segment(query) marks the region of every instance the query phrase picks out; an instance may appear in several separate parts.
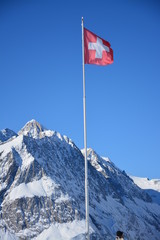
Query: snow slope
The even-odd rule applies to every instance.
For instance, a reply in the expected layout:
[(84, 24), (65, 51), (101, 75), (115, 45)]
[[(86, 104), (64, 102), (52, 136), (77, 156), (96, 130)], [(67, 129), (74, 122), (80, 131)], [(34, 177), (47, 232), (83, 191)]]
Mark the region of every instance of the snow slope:
[[(85, 222), (84, 220), (80, 221), (75, 220), (75, 221), (67, 223), (59, 224), (53, 224), (47, 229), (42, 232), (39, 236), (34, 239), (36, 240), (40, 240), (44, 239), (51, 240), (71, 240), (75, 238), (75, 236), (77, 240), (85, 240)], [(90, 227), (90, 232), (92, 232), (92, 230)]]
[(130, 176), (133, 180), (140, 188), (145, 189), (150, 189), (160, 192), (160, 179), (153, 179), (149, 180), (148, 178), (144, 178), (132, 176)]
[(145, 190), (151, 197), (153, 201), (154, 202), (159, 204), (160, 206), (160, 179), (153, 179), (149, 180), (148, 178), (142, 178), (133, 176), (129, 176), (132, 178), (136, 185), (140, 187), (140, 188)]

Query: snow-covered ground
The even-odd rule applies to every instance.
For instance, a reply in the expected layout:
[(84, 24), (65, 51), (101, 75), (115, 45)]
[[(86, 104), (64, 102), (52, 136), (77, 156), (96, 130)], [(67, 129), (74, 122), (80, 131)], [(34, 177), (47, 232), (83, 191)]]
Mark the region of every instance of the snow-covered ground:
[(18, 240), (18, 236), (17, 238), (15, 235), (4, 229), (0, 229), (0, 240)]
[[(74, 240), (85, 240), (85, 220), (77, 221), (76, 219), (75, 221), (68, 223), (58, 224), (53, 224), (47, 229), (42, 232), (39, 236), (34, 238), (33, 240)], [(15, 235), (8, 231), (4, 229), (0, 229), (0, 240), (17, 240), (22, 236), (16, 237)], [(90, 228), (90, 232), (93, 232), (92, 228)]]
[[(76, 238), (76, 240), (85, 240), (84, 233), (85, 235), (85, 220), (78, 221), (76, 220), (74, 221), (69, 223), (57, 224), (53, 224), (47, 229), (42, 232), (38, 237), (34, 238), (34, 240), (40, 240), (44, 239), (51, 240), (71, 240), (74, 238)], [(92, 229), (91, 230), (92, 232)]]

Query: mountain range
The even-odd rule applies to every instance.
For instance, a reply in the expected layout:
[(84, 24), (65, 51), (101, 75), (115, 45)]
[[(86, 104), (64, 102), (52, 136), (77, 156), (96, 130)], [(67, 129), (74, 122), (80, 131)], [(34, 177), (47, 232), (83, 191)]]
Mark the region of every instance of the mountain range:
[[(80, 150), (71, 139), (55, 131), (48, 130), (36, 121), (31, 120), (17, 133), (9, 129), (0, 131), (0, 238), (9, 240), (18, 239), (51, 240), (80, 240), (85, 239), (85, 190), (84, 161), (83, 150)], [(93, 149), (87, 149), (88, 165), (89, 189), (89, 208), (90, 240), (110, 240), (115, 238), (115, 234), (117, 230), (123, 231), (126, 240), (160, 240), (160, 180), (150, 180), (142, 181), (142, 179), (127, 175), (125, 171), (121, 171), (110, 159), (99, 156)], [(149, 190), (146, 186), (151, 186)]]

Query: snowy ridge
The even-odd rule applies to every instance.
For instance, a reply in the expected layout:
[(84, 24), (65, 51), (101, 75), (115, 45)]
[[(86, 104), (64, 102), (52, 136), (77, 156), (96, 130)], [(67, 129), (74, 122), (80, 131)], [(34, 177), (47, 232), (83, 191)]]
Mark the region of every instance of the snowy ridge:
[[(5, 142), (7, 143), (2, 145), (1, 144), (0, 150), (2, 155), (1, 156), (3, 159), (7, 158), (8, 154), (16, 151), (18, 155), (22, 157), (18, 159), (19, 158), (15, 159), (18, 160), (18, 165), (22, 167), (20, 168), (26, 168), (34, 159), (32, 155), (28, 152), (26, 146), (24, 142), (24, 137), (25, 136), (21, 135), (16, 138), (12, 139), (12, 141)], [(5, 171), (5, 167), (3, 166), (1, 170), (3, 173), (4, 175)]]
[(7, 128), (5, 129), (0, 131), (0, 144), (7, 141), (8, 139), (16, 137), (17, 135), (15, 132)]
[(74, 146), (74, 144), (71, 139), (64, 135), (64, 136), (59, 133), (60, 132), (54, 131), (49, 130), (35, 120), (33, 118), (31, 121), (27, 122), (23, 128), (18, 132), (18, 135), (28, 136), (37, 139), (39, 139), (47, 137), (58, 137), (60, 141), (65, 141), (71, 145), (72, 146)]
[(140, 187), (140, 188), (145, 190), (150, 196), (152, 199), (152, 201), (160, 205), (160, 179), (153, 179), (149, 180), (148, 178), (143, 178), (132, 176), (131, 177), (136, 185)]
[(133, 180), (140, 188), (145, 189), (150, 189), (160, 192), (160, 179), (153, 179), (149, 180), (148, 178), (143, 178), (132, 176), (130, 176)]
[(50, 196), (55, 193), (55, 189), (58, 189), (59, 186), (52, 181), (52, 179), (46, 177), (42, 177), (40, 180), (36, 181), (37, 180), (27, 183), (28, 184), (23, 183), (19, 185), (18, 186), (13, 188), (11, 192), (8, 194), (7, 199), (7, 200), (12, 201), (16, 200), (14, 199), (19, 199), (25, 197), (29, 197), (31, 198), (35, 196)]
[[(33, 119), (21, 129), (17, 135), (8, 139), (0, 145), (0, 204), (1, 208), (0, 213), (0, 236), (9, 240), (16, 239), (33, 239), (37, 240), (41, 239), (45, 240), (49, 239), (54, 240), (85, 240), (85, 216), (84, 161), (83, 150), (81, 152), (71, 139), (55, 131), (48, 130)], [(110, 240), (114, 239), (117, 229), (124, 231), (126, 240), (136, 240), (134, 239), (148, 240), (152, 239), (159, 240), (160, 234), (160, 204), (158, 201), (158, 197), (145, 190), (138, 187), (129, 176), (114, 165), (108, 158), (101, 157), (91, 148), (87, 150), (88, 163), (90, 215), (90, 240), (100, 240), (105, 239)], [(159, 184), (159, 180), (155, 180), (154, 184)], [(154, 194), (159, 192), (154, 189)]]

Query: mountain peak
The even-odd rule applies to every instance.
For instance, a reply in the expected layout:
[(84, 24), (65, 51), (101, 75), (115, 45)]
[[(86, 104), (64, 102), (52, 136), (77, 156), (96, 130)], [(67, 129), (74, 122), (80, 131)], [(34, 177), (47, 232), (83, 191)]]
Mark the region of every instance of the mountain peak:
[(0, 130), (0, 143), (3, 142), (4, 142), (11, 138), (15, 136), (17, 136), (17, 134), (13, 131), (7, 128), (5, 130), (4, 128), (1, 132)]
[(46, 130), (47, 130), (47, 129), (43, 127), (40, 123), (33, 119), (31, 121), (27, 122), (23, 128), (18, 132), (19, 135), (23, 135), (35, 138), (40, 138), (42, 137), (42, 133)]

